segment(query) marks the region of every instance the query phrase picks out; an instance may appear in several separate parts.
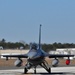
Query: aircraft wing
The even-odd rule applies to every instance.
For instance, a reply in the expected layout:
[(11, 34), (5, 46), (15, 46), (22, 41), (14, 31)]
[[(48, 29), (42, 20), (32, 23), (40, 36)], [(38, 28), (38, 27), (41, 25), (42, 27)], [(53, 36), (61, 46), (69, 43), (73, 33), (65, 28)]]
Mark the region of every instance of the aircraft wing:
[(6, 57), (6, 60), (8, 60), (8, 57), (20, 58), (28, 58), (27, 54), (22, 54), (24, 55), (20, 54), (22, 55), (3, 55), (1, 56)]
[(48, 54), (47, 56), (50, 58), (57, 58), (68, 57), (69, 58), (70, 57), (74, 57), (74, 55), (70, 55), (60, 54)]

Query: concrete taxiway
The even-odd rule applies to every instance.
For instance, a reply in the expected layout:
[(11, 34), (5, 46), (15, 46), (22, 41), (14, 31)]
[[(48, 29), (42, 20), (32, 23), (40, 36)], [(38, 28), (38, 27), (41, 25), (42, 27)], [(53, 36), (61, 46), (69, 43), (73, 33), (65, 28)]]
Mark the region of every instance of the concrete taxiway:
[[(60, 74), (67, 75), (69, 74), (69, 75), (75, 75), (75, 67), (53, 67), (51, 68), (52, 72), (51, 75), (60, 75)], [(11, 70), (0, 70), (0, 75), (24, 75), (23, 73), (24, 69), (11, 69)], [(46, 75), (49, 74), (45, 71), (45, 69), (42, 68), (37, 68), (37, 75)], [(29, 70), (27, 75), (32, 75), (34, 73), (34, 70), (32, 69)], [(26, 74), (25, 75), (26, 75)]]

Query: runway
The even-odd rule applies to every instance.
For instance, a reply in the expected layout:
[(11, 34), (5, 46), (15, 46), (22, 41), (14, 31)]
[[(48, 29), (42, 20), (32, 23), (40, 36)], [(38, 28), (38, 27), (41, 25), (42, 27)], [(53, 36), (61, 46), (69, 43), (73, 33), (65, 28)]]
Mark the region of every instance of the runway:
[[(53, 68), (51, 68), (51, 71), (52, 71), (51, 75), (60, 75), (61, 73), (62, 75), (68, 75), (69, 74), (69, 75), (75, 75), (75, 67), (53, 67)], [(0, 75), (24, 75), (23, 73), (24, 69), (11, 69), (11, 70), (0, 70)], [(49, 74), (43, 68), (37, 68), (37, 75), (46, 75)], [(31, 69), (29, 70), (27, 75), (33, 75), (34, 71), (33, 69)], [(25, 75), (26, 75), (26, 74)]]

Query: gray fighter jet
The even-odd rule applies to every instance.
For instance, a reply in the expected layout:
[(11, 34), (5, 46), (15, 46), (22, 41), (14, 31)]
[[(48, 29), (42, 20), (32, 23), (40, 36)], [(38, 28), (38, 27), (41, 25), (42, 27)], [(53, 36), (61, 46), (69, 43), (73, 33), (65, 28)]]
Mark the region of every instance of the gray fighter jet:
[(70, 55), (56, 54), (50, 54), (46, 53), (43, 49), (42, 51), (41, 42), (41, 26), (40, 24), (39, 33), (39, 44), (33, 43), (30, 45), (30, 49), (28, 53), (27, 54), (19, 55), (3, 55), (4, 58), (5, 56), (7, 61), (9, 56), (10, 57), (19, 58), (15, 61), (15, 65), (18, 67), (20, 67), (22, 63), (23, 62), (21, 58), (27, 58), (27, 62), (24, 69), (24, 74), (26, 74), (27, 73), (29, 69), (34, 68), (34, 72), (36, 75), (36, 67), (39, 65), (45, 69), (48, 73), (51, 73), (51, 67), (49, 67), (49, 65), (45, 59), (45, 57), (54, 58), (53, 62), (52, 63), (53, 66), (57, 66), (59, 61), (58, 58), (66, 57), (69, 59), (66, 60), (66, 64), (69, 65), (70, 63), (70, 58), (68, 57), (72, 57), (75, 55)]

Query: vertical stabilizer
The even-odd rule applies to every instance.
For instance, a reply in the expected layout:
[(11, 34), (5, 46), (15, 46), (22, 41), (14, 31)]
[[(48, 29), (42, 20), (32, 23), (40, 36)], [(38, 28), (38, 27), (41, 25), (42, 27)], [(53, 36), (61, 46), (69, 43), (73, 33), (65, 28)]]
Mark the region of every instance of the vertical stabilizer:
[(39, 50), (41, 47), (41, 27), (42, 25), (40, 23), (39, 34)]

